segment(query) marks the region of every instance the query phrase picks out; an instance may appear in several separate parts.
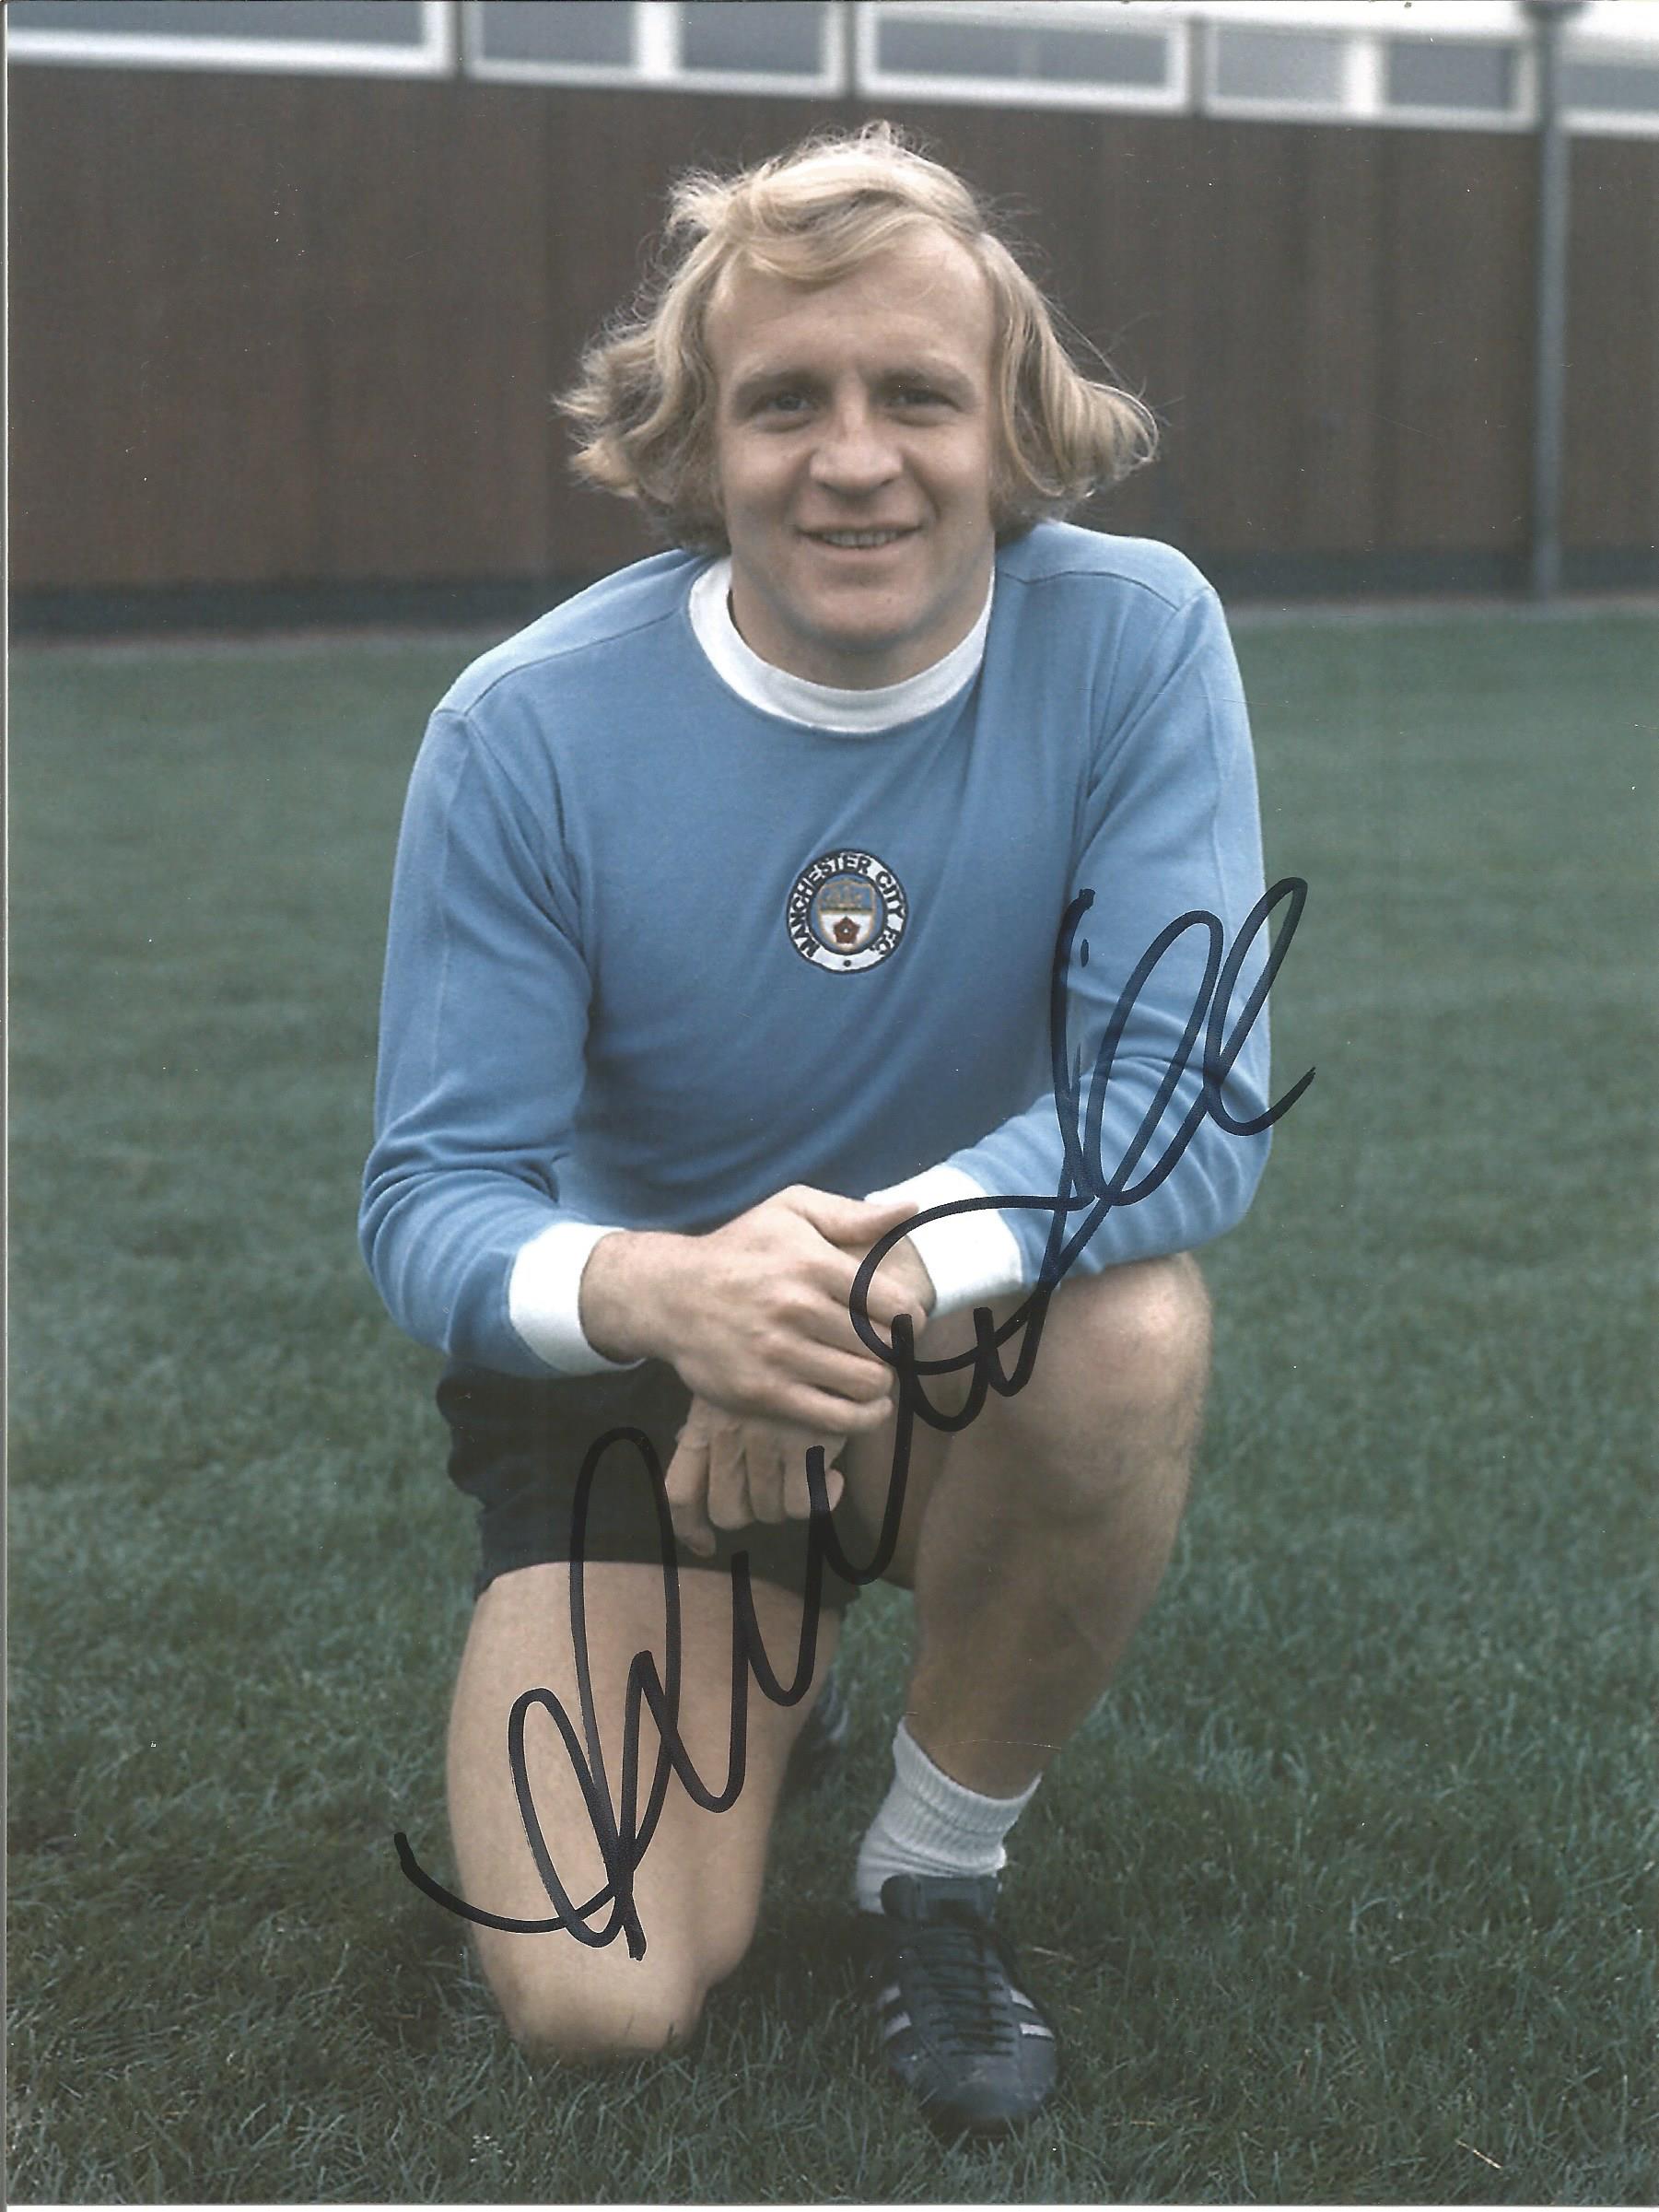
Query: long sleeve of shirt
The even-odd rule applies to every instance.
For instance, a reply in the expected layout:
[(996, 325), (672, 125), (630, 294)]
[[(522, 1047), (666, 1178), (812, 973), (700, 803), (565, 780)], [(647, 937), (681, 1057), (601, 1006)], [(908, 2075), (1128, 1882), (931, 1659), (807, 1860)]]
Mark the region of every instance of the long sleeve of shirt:
[(546, 1372), (510, 1322), (508, 1297), (511, 1266), (524, 1246), (555, 1226), (581, 1227), (559, 1200), (582, 1082), (590, 986), (569, 885), (549, 872), (525, 833), (533, 813), (485, 741), (464, 717), (441, 709), (434, 716), (413, 776), (394, 876), (377, 1094), (378, 1134), (362, 1213), (365, 1247), (391, 1315), (415, 1339), (516, 1373)]
[[(1263, 888), (1257, 801), (1246, 711), (1230, 639), (1214, 593), (1204, 586), (1168, 614), (1119, 675), (1083, 805), (1069, 893), (1090, 895), (1065, 974), (1067, 1006), (1065, 1061), (1081, 1062), (1082, 1082), (1066, 1117), (1094, 1137), (1087, 1154), (1108, 1179), (1127, 1163), (1124, 1194), (1070, 1263), (1083, 1273), (1206, 1243), (1243, 1218), (1266, 1164), (1268, 1136), (1243, 1139), (1202, 1117), (1174, 1172), (1144, 1196), (1130, 1197), (1172, 1144), (1202, 1092), (1206, 1025), (1182, 1048), (1194, 1007), (1204, 1008), (1206, 967), (1232, 946)], [(1048, 1088), (1030, 1106), (949, 1158), (961, 1195), (1045, 1197), (1058, 1191), (1064, 1157), (1060, 1103)], [(1011, 1230), (1022, 1265), (999, 1275), (964, 1247), (982, 1216), (965, 1212), (935, 1272), (943, 1310), (970, 1300), (955, 1289), (958, 1268), (969, 1270), (978, 1298), (1034, 1281), (1054, 1215), (1035, 1209), (1007, 1209), (995, 1217)], [(1268, 1030), (1265, 1008), (1221, 1092), (1233, 1118), (1248, 1121), (1267, 1106)], [(1163, 927), (1188, 914), (1213, 917), (1216, 930), (1197, 922), (1168, 948), (1127, 1008), (1107, 1071), (1095, 1065), (1108, 1024), (1138, 960)], [(1256, 940), (1230, 1000), (1239, 1012), (1265, 964), (1265, 942)], [(1184, 1072), (1130, 1161), (1172, 1064), (1184, 1057)], [(1073, 1208), (1065, 1223), (1075, 1230), (1089, 1210)]]

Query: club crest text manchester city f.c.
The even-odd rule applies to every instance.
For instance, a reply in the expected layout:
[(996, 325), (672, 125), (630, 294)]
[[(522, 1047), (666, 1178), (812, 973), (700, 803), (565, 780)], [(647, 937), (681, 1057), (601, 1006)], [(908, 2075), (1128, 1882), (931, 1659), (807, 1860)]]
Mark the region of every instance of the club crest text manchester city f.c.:
[(848, 849), (829, 852), (813, 860), (796, 879), (787, 901), (786, 924), (791, 943), (803, 958), (828, 971), (847, 973), (865, 970), (886, 959), (900, 942), (907, 917), (906, 898), (896, 876), (881, 860), (862, 850)]

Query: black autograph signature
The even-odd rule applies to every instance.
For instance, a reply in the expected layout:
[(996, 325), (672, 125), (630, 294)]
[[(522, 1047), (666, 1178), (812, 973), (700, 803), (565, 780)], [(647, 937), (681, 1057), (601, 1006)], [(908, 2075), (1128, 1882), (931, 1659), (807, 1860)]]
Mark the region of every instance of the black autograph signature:
[[(508, 1753), (526, 1839), (555, 1913), (534, 1919), (497, 1914), (462, 1900), (423, 1870), (403, 1832), (393, 1838), (403, 1874), (438, 1904), (477, 1925), (520, 1934), (565, 1932), (592, 1949), (625, 1936), (630, 1956), (643, 1957), (648, 1942), (634, 1902), (634, 1877), (659, 1825), (672, 1774), (697, 1806), (716, 1813), (735, 1803), (745, 1782), (749, 1683), (779, 1707), (798, 1704), (812, 1686), (826, 1563), (855, 1586), (881, 1579), (898, 1544), (916, 1421), (952, 1433), (976, 1419), (990, 1390), (1011, 1397), (1031, 1379), (1051, 1295), (1109, 1211), (1141, 1201), (1168, 1177), (1206, 1119), (1239, 1138), (1262, 1134), (1289, 1110), (1314, 1080), (1312, 1068), (1262, 1114), (1241, 1121), (1225, 1106), (1221, 1088), (1263, 1008), (1305, 906), (1307, 884), (1290, 876), (1270, 886), (1252, 908), (1229, 951), (1220, 919), (1202, 908), (1176, 918), (1153, 939), (1121, 990), (1095, 1058), (1085, 1107), (1081, 1056), (1069, 1048), (1066, 981), (1074, 952), (1086, 966), (1089, 947), (1076, 939), (1093, 893), (1083, 891), (1068, 907), (1057, 942), (1050, 988), (1050, 1043), (1055, 1104), (1064, 1148), (1059, 1188), (1051, 1196), (987, 1197), (942, 1204), (891, 1231), (864, 1258), (851, 1294), (849, 1315), (861, 1341), (896, 1371), (896, 1422), (886, 1506), (873, 1552), (863, 1563), (848, 1559), (832, 1522), (823, 1448), (807, 1453), (809, 1500), (802, 1620), (793, 1669), (786, 1681), (771, 1666), (756, 1618), (747, 1553), (733, 1553), (730, 1730), (727, 1777), (717, 1790), (697, 1773), (678, 1731), (682, 1668), (679, 1575), (663, 1468), (648, 1435), (634, 1427), (609, 1430), (589, 1449), (577, 1483), (570, 1550), (570, 1609), (581, 1729), (555, 1693), (536, 1687), (520, 1693), (508, 1715)], [(921, 1222), (984, 1209), (1046, 1211), (1051, 1220), (1038, 1281), (1022, 1305), (999, 1328), (987, 1307), (975, 1310), (975, 1347), (958, 1357), (919, 1361), (908, 1316), (895, 1317), (891, 1344), (871, 1325), (866, 1300), (882, 1257)], [(613, 1801), (598, 1726), (586, 1632), (585, 1540), (590, 1497), (607, 1453), (630, 1448), (650, 1483), (658, 1527), (665, 1609), (666, 1668), (660, 1672), (649, 1652), (636, 1653), (626, 1681), (618, 1799)], [(1194, 929), (1207, 933), (1206, 968), (1181, 1040), (1133, 1138), (1109, 1175), (1100, 1156), (1105, 1094), (1122, 1038), (1141, 990), (1170, 950)], [(554, 1722), (570, 1761), (609, 1878), (579, 1904), (567, 1891), (545, 1841), (531, 1786), (524, 1747), (527, 1718), (538, 1707)], [(1157, 1158), (1138, 1172), (1203, 1032), (1200, 1092)], [(1288, 909), (1258, 977), (1236, 1015), (1232, 998), (1254, 942), (1280, 903)], [(970, 1367), (968, 1397), (954, 1414), (933, 1405), (924, 1379)], [(644, 1806), (640, 1805), (639, 1734), (644, 1708), (649, 1708), (660, 1742)], [(999, 1352), (1015, 1336), (1022, 1340), (1006, 1369)]]

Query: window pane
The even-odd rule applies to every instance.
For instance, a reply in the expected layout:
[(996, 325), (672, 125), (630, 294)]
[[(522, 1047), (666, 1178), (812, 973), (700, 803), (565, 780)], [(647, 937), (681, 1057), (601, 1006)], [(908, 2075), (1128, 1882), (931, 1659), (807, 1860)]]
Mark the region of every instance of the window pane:
[(1162, 87), (1168, 81), (1170, 43), (1161, 35), (1141, 33), (1106, 33), (1064, 29), (1043, 29), (1025, 35), (1035, 37), (1036, 52), (1033, 76), (1052, 80), (1102, 82), (1146, 87)]
[(682, 10), (682, 67), (692, 70), (816, 76), (821, 66), (821, 29), (824, 10), (821, 0), (801, 0), (798, 4), (779, 4), (779, 0), (694, 0)]
[(1659, 65), (1636, 62), (1606, 63), (1570, 62), (1563, 70), (1563, 99), (1569, 109), (1642, 114), (1659, 112)]
[(1341, 106), (1344, 102), (1344, 64), (1347, 41), (1340, 37), (1260, 31), (1222, 25), (1216, 41), (1216, 93), (1221, 97)]
[(12, 31), (70, 31), (144, 40), (149, 38), (235, 40), (246, 42), (298, 41), (418, 49), (425, 34), (419, 0), (13, 0), (6, 16)]
[(625, 0), (485, 0), (479, 11), (481, 56), (487, 61), (520, 61), (630, 67), (633, 63), (633, 8)]
[(1507, 114), (1514, 105), (1515, 50), (1508, 46), (1471, 44), (1462, 41), (1415, 38), (1390, 41), (1385, 49), (1385, 98), (1389, 105), (1485, 111)]
[(1168, 83), (1168, 41), (1160, 34), (1076, 29), (1015, 23), (1003, 26), (951, 20), (882, 18), (878, 25), (878, 65), (882, 71), (904, 74), (1158, 87)]

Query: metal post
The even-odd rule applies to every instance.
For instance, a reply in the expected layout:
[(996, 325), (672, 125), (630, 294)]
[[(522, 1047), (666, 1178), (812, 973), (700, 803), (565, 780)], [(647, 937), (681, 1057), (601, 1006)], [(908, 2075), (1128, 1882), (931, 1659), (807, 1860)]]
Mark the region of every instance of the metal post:
[(862, 97), (859, 60), (857, 0), (833, 0), (830, 26), (830, 35), (837, 60), (841, 80), (841, 100), (844, 108), (848, 108)]
[(1584, 0), (1525, 0), (1533, 23), (1538, 88), (1536, 284), (1530, 575), (1532, 596), (1546, 601), (1560, 589), (1562, 421), (1565, 385), (1571, 141), (1561, 111), (1560, 76), (1560, 31), (1565, 21), (1581, 10)]

